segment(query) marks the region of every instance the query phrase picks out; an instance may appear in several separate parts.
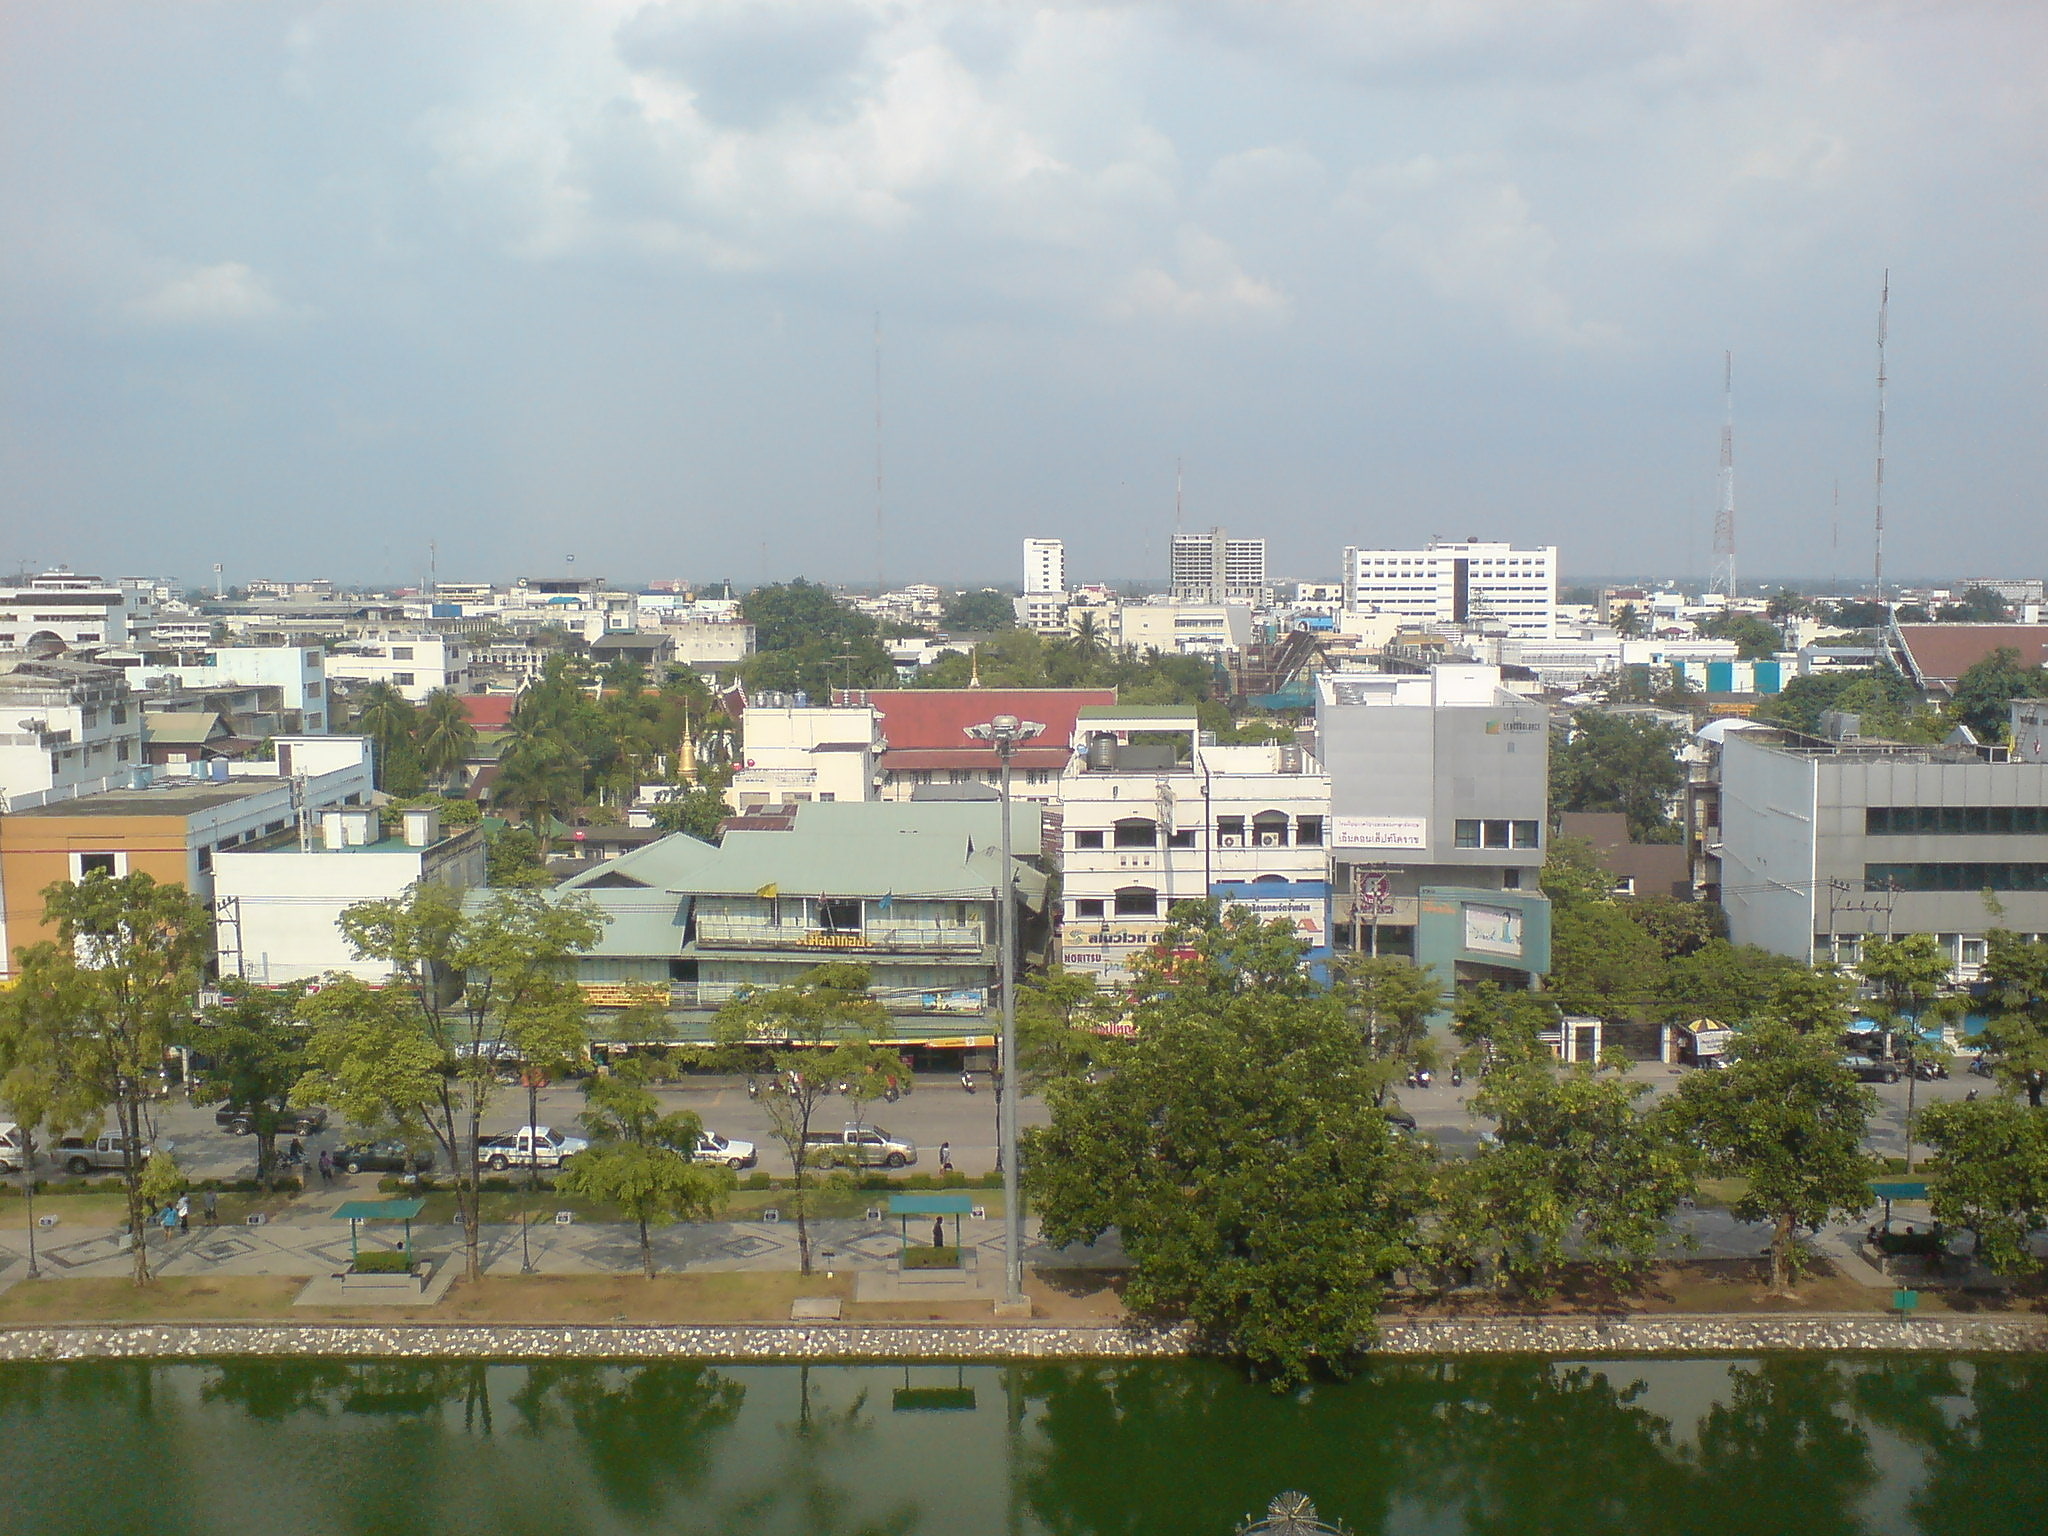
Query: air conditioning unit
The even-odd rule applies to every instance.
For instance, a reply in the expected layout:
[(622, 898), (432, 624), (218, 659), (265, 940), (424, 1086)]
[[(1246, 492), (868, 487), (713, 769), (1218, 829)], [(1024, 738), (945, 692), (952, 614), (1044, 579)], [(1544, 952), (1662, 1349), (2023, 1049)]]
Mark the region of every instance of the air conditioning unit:
[(1243, 846), (1243, 838), (1236, 834), (1222, 834), (1218, 840), (1220, 848), (1237, 848)]
[(1275, 832), (1265, 832), (1259, 834), (1259, 847), (1275, 847), (1282, 846), (1282, 834)]

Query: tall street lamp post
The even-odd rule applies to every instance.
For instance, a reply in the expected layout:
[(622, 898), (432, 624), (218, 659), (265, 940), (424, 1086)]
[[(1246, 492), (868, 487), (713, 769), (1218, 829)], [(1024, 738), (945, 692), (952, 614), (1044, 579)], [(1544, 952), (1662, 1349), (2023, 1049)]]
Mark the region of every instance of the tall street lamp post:
[(999, 955), (1000, 1036), (995, 1088), (997, 1094), (998, 1155), (1003, 1178), (1006, 1240), (1004, 1305), (1008, 1308), (1025, 1305), (1022, 1272), (1022, 1215), (1018, 1189), (1017, 1094), (1011, 1090), (1016, 1054), (1015, 1023), (1015, 948), (1014, 870), (1010, 818), (1011, 762), (1016, 746), (1043, 733), (1044, 725), (1001, 713), (982, 725), (969, 727), (966, 734), (993, 745), (999, 757), (1000, 849), (1000, 882), (996, 890)]

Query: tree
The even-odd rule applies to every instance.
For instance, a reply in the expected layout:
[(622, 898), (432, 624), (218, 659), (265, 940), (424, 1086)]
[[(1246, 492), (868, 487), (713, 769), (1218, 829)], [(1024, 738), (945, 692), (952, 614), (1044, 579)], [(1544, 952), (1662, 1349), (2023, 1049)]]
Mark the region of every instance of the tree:
[(636, 1058), (627, 1058), (607, 1074), (586, 1080), (584, 1123), (593, 1143), (556, 1181), (559, 1189), (618, 1206), (637, 1226), (644, 1275), (651, 1280), (656, 1276), (649, 1232), (650, 1223), (711, 1219), (731, 1186), (732, 1176), (728, 1170), (698, 1166), (692, 1159), (703, 1129), (699, 1117), (687, 1111), (664, 1115), (649, 1082), (647, 1068)]
[(1616, 612), (1614, 618), (1615, 634), (1624, 639), (1639, 638), (1647, 631), (1648, 625), (1640, 609), (1634, 603), (1625, 603)]
[(1791, 588), (1782, 588), (1767, 602), (1766, 613), (1772, 623), (1781, 625), (1810, 611), (1812, 605), (1800, 594)]
[(1555, 811), (1620, 811), (1627, 815), (1632, 837), (1639, 841), (1670, 825), (1669, 804), (1686, 782), (1686, 769), (1676, 756), (1683, 743), (1676, 729), (1647, 718), (1587, 710), (1576, 713), (1563, 743), (1553, 743), (1550, 761), (1551, 804)]
[(145, 1106), (151, 1082), (158, 1081), (166, 1049), (191, 1018), (192, 1003), (212, 941), (210, 915), (181, 886), (160, 884), (144, 872), (114, 877), (97, 871), (79, 883), (59, 882), (44, 890), (44, 922), (55, 929), (56, 938), (20, 949), (9, 1015), (64, 1086), (61, 1099), (73, 1124), (112, 1108), (123, 1145), (122, 1175), (127, 1198), (136, 1285), (150, 1282), (139, 1152), (145, 1145)]
[(1431, 967), (1419, 967), (1399, 957), (1377, 957), (1350, 952), (1339, 957), (1333, 967), (1333, 987), (1357, 1033), (1366, 1057), (1379, 1064), (1380, 1080), (1373, 1102), (1383, 1104), (1387, 1088), (1424, 1053), (1430, 1017), (1445, 1006), (1442, 984)]
[(756, 630), (756, 653), (742, 665), (741, 673), (751, 690), (803, 691), (822, 701), (834, 686), (861, 688), (889, 685), (895, 680), (894, 664), (880, 642), (875, 621), (834, 596), (827, 588), (801, 579), (755, 589), (742, 602), (742, 615)]
[(307, 1027), (301, 1018), (306, 988), (296, 985), (276, 990), (254, 987), (239, 978), (222, 978), (223, 1002), (203, 1011), (192, 1039), (197, 1051), (211, 1062), (204, 1084), (194, 1092), (195, 1102), (227, 1102), (244, 1111), (257, 1149), (257, 1177), (267, 1182), (275, 1165), (275, 1143), (296, 1086), (304, 1074)]
[(1918, 1063), (1937, 1055), (1922, 1037), (1926, 1017), (1957, 1014), (1966, 1001), (1960, 996), (1945, 999), (1941, 994), (1950, 976), (1950, 958), (1937, 939), (1931, 934), (1916, 934), (1894, 939), (1873, 936), (1865, 942), (1858, 968), (1865, 980), (1878, 990), (1871, 1009), (1887, 1027), (1891, 1051), (1905, 1061), (1907, 1070), (1906, 1172), (1912, 1172)]
[(1791, 965), (1774, 979), (1767, 1014), (1796, 1032), (1837, 1040), (1850, 1022), (1856, 989), (1852, 978), (1839, 972)]
[(486, 832), (486, 877), (488, 885), (495, 888), (527, 888), (551, 886), (554, 882), (541, 856), (540, 842), (532, 828), (524, 826), (502, 826)]
[(1953, 686), (1951, 708), (1956, 718), (1983, 741), (1994, 742), (2003, 740), (2009, 721), (2008, 704), (2014, 699), (2048, 696), (2048, 668), (2024, 665), (2019, 650), (2002, 645), (1964, 671)]
[(1725, 1071), (1689, 1074), (1681, 1083), (1672, 1109), (1678, 1123), (1704, 1153), (1711, 1172), (1747, 1181), (1733, 1208), (1739, 1220), (1771, 1222), (1770, 1284), (1774, 1294), (1786, 1294), (1798, 1268), (1797, 1230), (1837, 1216), (1858, 1215), (1869, 1203), (1868, 1181), (1880, 1166), (1861, 1146), (1876, 1097), (1842, 1066), (1834, 1040), (1800, 1034), (1776, 1021), (1761, 1020), (1736, 1029), (1729, 1049), (1733, 1064)]
[(1983, 970), (1992, 1011), (1982, 1039), (1983, 1050), (2002, 1086), (2026, 1094), (2030, 1107), (2040, 1110), (2048, 1083), (2048, 942), (2026, 940), (2001, 928), (1987, 934), (1987, 950)]
[(1070, 641), (1073, 652), (1085, 662), (1092, 662), (1104, 655), (1108, 648), (1108, 638), (1096, 613), (1084, 610), (1073, 623)]
[(720, 789), (707, 785), (693, 787), (682, 786), (663, 792), (652, 808), (652, 818), (656, 828), (669, 833), (685, 833), (701, 841), (714, 844), (719, 843), (723, 821), (735, 814)]
[(774, 1134), (791, 1160), (801, 1273), (812, 1273), (808, 1218), (812, 1202), (811, 1171), (818, 1152), (809, 1139), (825, 1101), (843, 1084), (857, 1097), (878, 1093), (887, 1072), (901, 1069), (898, 1059), (870, 1043), (887, 1018), (880, 1004), (869, 994), (870, 972), (865, 965), (837, 961), (806, 970), (790, 986), (748, 991), (721, 1006), (712, 1024), (724, 1058), (736, 1066), (752, 1065), (765, 1052), (776, 1076), (762, 1099)]
[(1423, 1181), (1419, 1155), (1372, 1105), (1374, 1082), (1342, 1004), (1302, 974), (1302, 946), (1284, 923), (1259, 924), (1240, 908), (1217, 916), (1212, 902), (1178, 907), (1157, 952), (1134, 963), (1132, 1038), (1105, 1042), (1106, 1076), (1054, 1080), (1045, 1095), (1052, 1123), (1029, 1133), (1024, 1169), (1049, 1243), (1087, 1242), (1116, 1227), (1132, 1263), (1124, 1300), (1135, 1313), (1188, 1319), (1211, 1344), (1228, 1349), (1278, 1385), (1299, 1383), (1316, 1367), (1344, 1375), (1373, 1331), (1386, 1276), (1412, 1256)]
[(1458, 991), (1453, 1006), (1453, 1029), (1460, 1041), (1480, 1052), (1483, 1067), (1490, 1068), (1496, 1058), (1532, 1058), (1547, 1051), (1539, 1036), (1560, 1026), (1559, 1007), (1545, 995), (1521, 989), (1507, 990), (1490, 981)]
[(1539, 1296), (1553, 1290), (1556, 1271), (1574, 1250), (1600, 1271), (1631, 1278), (1651, 1264), (1671, 1214), (1694, 1189), (1701, 1158), (1663, 1112), (1642, 1113), (1636, 1103), (1649, 1087), (1582, 1068), (1562, 1072), (1541, 1056), (1504, 1059), (1488, 1073), (1472, 1107), (1497, 1123), (1497, 1138), (1450, 1174), (1470, 1187), (1450, 1203), (1456, 1219), (1444, 1222), (1439, 1241), (1464, 1263), (1491, 1258), (1526, 1291)]
[(1016, 1009), (1020, 1074), (1025, 1092), (1038, 1094), (1049, 1081), (1085, 1073), (1095, 1065), (1103, 1037), (1103, 1026), (1112, 1024), (1122, 1005), (1114, 995), (1101, 991), (1092, 976), (1055, 965), (1020, 984)]
[(394, 794), (414, 794), (421, 786), (415, 783), (394, 789), (392, 781), (418, 771), (417, 716), (413, 706), (393, 684), (378, 680), (365, 689), (356, 713), (355, 728), (371, 739), (375, 748), (375, 764), (378, 787)]
[(448, 688), (431, 691), (418, 715), (418, 749), (422, 768), (428, 778), (443, 784), (452, 783), (475, 749), (477, 733), (460, 696)]
[(1776, 627), (1751, 613), (1725, 612), (1706, 619), (1698, 626), (1700, 635), (1711, 638), (1733, 639), (1738, 644), (1738, 658), (1746, 660), (1763, 659), (1774, 655), (1784, 647), (1784, 638)]
[(1011, 594), (995, 589), (986, 588), (958, 593), (945, 605), (941, 621), (947, 630), (974, 633), (983, 633), (1016, 627), (1015, 611)]
[(566, 819), (583, 797), (584, 761), (570, 744), (559, 736), (544, 733), (508, 747), (501, 761), (499, 776), (492, 787), (493, 803), (518, 808), (538, 840), (540, 857), (544, 863), (556, 819)]
[(2001, 623), (2010, 621), (2012, 616), (2010, 607), (1998, 593), (1987, 587), (1969, 587), (1959, 601), (1942, 607), (1937, 614), (1941, 622), (1975, 623)]
[(2048, 1115), (2007, 1098), (1934, 1104), (1921, 1115), (1920, 1129), (1941, 1160), (1941, 1175), (1930, 1183), (1930, 1206), (1937, 1221), (1970, 1229), (1976, 1236), (1977, 1255), (1998, 1274), (2029, 1274), (2040, 1266), (2030, 1247), (2030, 1235), (2048, 1224)]
[(380, 961), (392, 968), (388, 980), (376, 987), (352, 976), (334, 976), (308, 1004), (316, 1025), (306, 1051), (311, 1067), (294, 1093), (296, 1102), (330, 1102), (364, 1127), (425, 1125), (442, 1149), (457, 1180), (456, 1198), (470, 1280), (481, 1276), (478, 1145), (483, 1117), (497, 1096), (501, 1068), (511, 1059), (551, 1063), (583, 1055), (586, 1041), (581, 993), (567, 974), (574, 956), (594, 945), (607, 918), (581, 895), (556, 899), (528, 890), (494, 890), (473, 910), (466, 910), (462, 892), (425, 882), (398, 898), (360, 903), (345, 910), (338, 921), (357, 961)]

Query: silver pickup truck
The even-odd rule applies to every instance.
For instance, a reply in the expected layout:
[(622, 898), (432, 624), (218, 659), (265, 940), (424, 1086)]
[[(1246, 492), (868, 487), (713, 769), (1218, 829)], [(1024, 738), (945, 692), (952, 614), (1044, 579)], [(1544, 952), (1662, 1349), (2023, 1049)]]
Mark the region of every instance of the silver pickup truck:
[[(74, 1136), (64, 1137), (41, 1149), (43, 1155), (53, 1164), (75, 1174), (82, 1174), (98, 1170), (121, 1170), (124, 1165), (125, 1138), (117, 1134), (105, 1134), (94, 1138)], [(155, 1149), (145, 1145), (136, 1152), (137, 1163), (145, 1162)]]
[(824, 1164), (849, 1167), (898, 1169), (917, 1162), (917, 1146), (910, 1139), (895, 1137), (878, 1125), (848, 1123), (839, 1131), (813, 1130), (804, 1138), (813, 1158)]

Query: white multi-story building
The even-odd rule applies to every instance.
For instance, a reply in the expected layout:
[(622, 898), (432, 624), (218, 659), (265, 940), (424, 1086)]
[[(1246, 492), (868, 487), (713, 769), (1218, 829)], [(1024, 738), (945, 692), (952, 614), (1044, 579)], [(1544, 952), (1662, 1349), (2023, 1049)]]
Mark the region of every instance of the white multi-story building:
[(1062, 777), (1062, 963), (1107, 983), (1126, 978), (1131, 957), (1156, 943), (1174, 903), (1211, 896), (1289, 917), (1313, 950), (1327, 943), (1327, 832), (1331, 779), (1302, 747), (1291, 745), (1218, 746), (1202, 744), (1196, 715), (1185, 707), (1089, 705), (1079, 709), (1070, 761)]
[(18, 660), (10, 671), (0, 672), (0, 811), (18, 811), (106, 789), (132, 786), (144, 761), (142, 712), (118, 669), (63, 659)]
[(1252, 640), (1252, 607), (1241, 603), (1174, 602), (1124, 605), (1117, 618), (1117, 642), (1142, 653), (1155, 650), (1163, 654), (1224, 654), (1244, 649)]
[(1024, 591), (1026, 595), (1063, 595), (1066, 591), (1066, 564), (1063, 540), (1044, 538), (1028, 538), (1023, 541), (1024, 567)]
[(155, 693), (171, 689), (278, 688), (277, 710), (286, 734), (322, 734), (329, 730), (325, 649), (319, 645), (229, 646), (198, 650), (168, 648), (109, 653), (100, 659), (125, 671), (131, 683)]
[(878, 764), (884, 745), (876, 709), (866, 705), (837, 707), (795, 706), (776, 693), (751, 700), (744, 711), (742, 749), (729, 791), (731, 805), (740, 810), (799, 802), (865, 801), (874, 798)]
[(436, 690), (468, 691), (470, 647), (461, 637), (425, 632), (387, 630), (364, 633), (336, 647), (325, 659), (327, 677), (357, 683), (389, 682), (407, 699), (418, 704)]
[(131, 593), (114, 583), (60, 569), (37, 575), (26, 582), (0, 588), (0, 650), (26, 648), (32, 644), (57, 642), (71, 649), (123, 644), (129, 639)]
[(1170, 550), (1169, 582), (1175, 599), (1215, 604), (1233, 600), (1257, 604), (1267, 601), (1267, 552), (1265, 539), (1230, 539), (1220, 527), (1206, 533), (1174, 535)]
[(1557, 552), (1555, 545), (1520, 550), (1505, 542), (1435, 540), (1423, 549), (1395, 550), (1348, 547), (1344, 552), (1345, 601), (1347, 608), (1394, 615), (1428, 624), (1465, 626), (1516, 635), (1550, 636), (1556, 620)]

